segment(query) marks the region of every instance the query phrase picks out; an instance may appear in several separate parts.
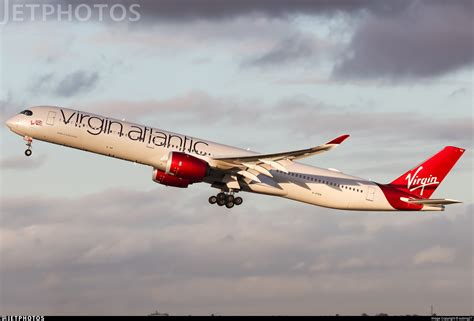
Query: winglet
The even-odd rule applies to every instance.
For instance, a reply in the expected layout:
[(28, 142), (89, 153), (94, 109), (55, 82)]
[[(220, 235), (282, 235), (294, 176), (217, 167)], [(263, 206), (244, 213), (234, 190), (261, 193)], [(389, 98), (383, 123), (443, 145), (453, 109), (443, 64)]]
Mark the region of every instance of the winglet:
[(350, 136), (350, 135), (345, 134), (347, 135), (343, 135), (336, 138), (327, 143), (326, 144), (326, 145), (333, 144), (340, 144)]

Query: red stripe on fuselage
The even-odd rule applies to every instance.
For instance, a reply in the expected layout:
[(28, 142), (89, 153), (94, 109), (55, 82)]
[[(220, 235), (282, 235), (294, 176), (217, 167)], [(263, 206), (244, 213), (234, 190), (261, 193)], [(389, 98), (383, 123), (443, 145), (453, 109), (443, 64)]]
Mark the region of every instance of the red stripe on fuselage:
[(381, 189), (390, 205), (395, 209), (403, 211), (418, 211), (422, 209), (424, 205), (417, 204), (413, 204), (405, 202), (400, 199), (401, 197), (408, 198), (414, 198), (414, 195), (401, 191), (395, 188), (388, 185), (377, 184)]

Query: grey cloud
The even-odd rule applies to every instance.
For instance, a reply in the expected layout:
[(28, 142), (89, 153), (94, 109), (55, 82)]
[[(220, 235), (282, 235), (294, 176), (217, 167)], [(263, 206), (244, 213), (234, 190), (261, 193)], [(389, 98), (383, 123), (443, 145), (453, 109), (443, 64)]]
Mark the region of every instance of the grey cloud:
[(346, 53), (335, 67), (333, 73), (334, 77), (342, 79), (353, 78), (364, 78), (387, 79), (393, 80), (430, 77), (442, 75), (472, 65), (474, 61), (474, 37), (473, 14), (474, 10), (472, 1), (454, 1), (447, 3), (442, 3), (426, 1), (417, 1), (412, 3), (401, 12), (393, 16), (369, 15), (361, 21), (354, 34)]
[(316, 55), (317, 51), (317, 47), (314, 42), (316, 40), (299, 35), (292, 35), (282, 40), (268, 52), (267, 52), (259, 57), (250, 59), (244, 62), (242, 66), (263, 66), (261, 67), (280, 65), (298, 61), (305, 59), (308, 59)]
[(57, 95), (64, 97), (69, 97), (92, 90), (96, 85), (99, 79), (99, 74), (96, 72), (88, 72), (79, 70), (67, 75), (59, 81), (54, 91)]
[(46, 158), (43, 154), (43, 156), (35, 157), (15, 156), (7, 157), (0, 159), (0, 169), (5, 170), (26, 170), (35, 169), (39, 167), (44, 164)]
[(50, 72), (40, 75), (35, 79), (32, 82), (29, 86), (29, 91), (37, 95), (39, 94), (50, 93), (63, 97), (71, 97), (81, 93), (84, 93), (90, 91), (95, 88), (99, 80), (99, 72), (89, 72), (82, 70), (78, 70), (62, 76), (56, 72)]
[[(304, 15), (328, 17), (338, 17), (341, 12), (344, 23), (350, 22), (346, 31), (350, 39), (346, 49), (335, 52), (322, 48), (321, 52), (327, 51), (338, 62), (334, 63), (332, 75), (334, 79), (343, 80), (365, 79), (398, 80), (425, 78), (444, 75), (462, 68), (471, 66), (474, 58), (473, 47), (473, 5), (471, 1), (383, 1), (364, 0), (356, 1), (313, 1), (299, 0), (290, 2), (281, 0), (237, 1), (202, 0), (192, 1), (185, 0), (140, 1), (142, 18), (135, 26), (149, 28), (149, 23), (167, 25), (178, 28), (184, 24), (211, 22), (213, 30), (224, 31), (224, 38), (240, 36), (243, 32), (228, 29), (228, 24), (232, 21), (244, 16), (255, 20), (262, 18), (283, 21), (291, 28), (292, 17), (296, 15)], [(316, 61), (314, 53), (318, 53), (311, 41), (303, 41), (299, 38), (292, 39), (275, 31), (272, 35), (283, 38), (277, 45), (267, 51), (244, 59), (244, 65), (264, 65), (306, 61), (311, 64)], [(196, 33), (191, 32), (193, 40), (184, 42), (180, 45), (196, 44), (195, 39), (206, 39), (217, 32), (198, 28)], [(130, 6), (134, 1), (105, 1), (111, 4), (120, 3)], [(65, 4), (72, 3), (78, 5), (79, 1), (61, 1)]]
[[(465, 282), (472, 269), (472, 245), (471, 241), (472, 205), (451, 206), (445, 215), (411, 215), (338, 212), (279, 199), (264, 208), (265, 196), (246, 195), (246, 203), (228, 215), (223, 215), (222, 208), (210, 207), (206, 201), (209, 191), (192, 186), (190, 190), (182, 191), (161, 186), (147, 191), (116, 189), (76, 198), (43, 198), (32, 195), (27, 199), (2, 198), (2, 231), (0, 276), (2, 280), (0, 307), (5, 313), (32, 312), (51, 314), (147, 314), (156, 309), (174, 314), (228, 314), (267, 313), (300, 314), (329, 313), (355, 314), (384, 312), (393, 313), (422, 313), (427, 302), (443, 302), (443, 313), (469, 313), (472, 301), (469, 284)], [(342, 306), (336, 303), (351, 297), (352, 304)], [(398, 302), (403, 310), (393, 306), (393, 302)], [(196, 206), (203, 208), (197, 214)]]
[[(203, 92), (192, 92), (184, 95), (161, 101), (147, 101), (139, 102), (115, 101), (91, 104), (91, 108), (105, 114), (115, 113), (115, 117), (120, 118), (124, 116), (131, 120), (159, 117), (159, 122), (164, 122), (167, 116), (172, 123), (179, 119), (180, 123), (195, 124), (197, 120), (202, 121), (212, 121), (215, 126), (222, 124), (228, 126), (239, 122), (239, 130), (254, 128), (254, 124), (246, 121), (250, 117), (258, 117), (263, 113), (272, 113), (272, 118), (265, 117), (261, 121), (261, 126), (269, 128), (271, 136), (271, 128), (278, 128), (278, 132), (282, 135), (289, 132), (292, 136), (309, 138), (319, 134), (336, 135), (345, 132), (361, 136), (380, 137), (390, 141), (397, 141), (408, 138), (411, 142), (415, 139), (428, 140), (470, 145), (474, 128), (471, 119), (459, 117), (448, 118), (422, 115), (416, 112), (380, 112), (362, 109), (355, 106), (334, 106), (305, 95), (288, 97), (270, 106), (258, 101), (243, 101), (237, 98), (229, 97), (215, 97)], [(253, 108), (257, 103), (261, 107)]]
[(34, 82), (31, 86), (31, 90), (38, 92), (42, 90), (48, 89), (48, 87), (53, 79), (54, 81), (55, 74), (51, 72), (52, 73), (47, 73), (39, 76)]
[(31, 83), (28, 87), (28, 91), (33, 94), (36, 95), (40, 95), (45, 93), (45, 92), (49, 93), (53, 91), (56, 84), (56, 82), (57, 74), (53, 72), (47, 72), (47, 73), (39, 75), (36, 79), (32, 79)]
[[(182, 95), (163, 100), (154, 100), (134, 102), (128, 101), (108, 101), (95, 103), (89, 106), (91, 108), (102, 113), (115, 114), (115, 117), (120, 118), (124, 116), (128, 119), (155, 119), (163, 123), (167, 117), (175, 120), (170, 123), (186, 123), (186, 125), (201, 124), (200, 122), (222, 122), (226, 124), (237, 121), (242, 122), (249, 117), (257, 117), (260, 111), (252, 107), (258, 103), (250, 99), (244, 100), (235, 97), (231, 98), (216, 97), (202, 91), (193, 91)], [(240, 124), (244, 126), (247, 124)]]
[[(357, 133), (374, 137), (384, 137), (384, 139), (392, 141), (397, 141), (401, 139), (418, 140), (431, 140), (462, 143), (470, 145), (474, 128), (471, 119), (461, 118), (454, 118), (450, 119), (422, 116), (420, 114), (412, 113), (396, 112), (388, 113), (356, 111), (342, 112), (334, 112), (318, 113), (316, 118), (316, 111), (310, 111), (305, 114), (295, 113), (291, 115), (294, 124), (299, 124), (298, 128), (293, 129), (302, 134), (307, 135), (338, 130), (341, 132), (347, 131), (351, 133)], [(314, 119), (318, 119), (317, 126), (315, 126)], [(315, 117), (308, 116), (315, 113)], [(420, 123), (421, 117), (425, 120)]]
[(453, 98), (453, 99), (462, 97), (466, 95), (470, 95), (471, 94), (471, 90), (467, 88), (463, 87), (455, 90), (450, 94), (449, 93), (449, 98)]
[[(180, 19), (203, 19), (226, 18), (255, 14), (273, 18), (287, 18), (295, 14), (331, 16), (336, 13), (349, 13), (354, 17), (358, 17), (350, 43), (334, 67), (333, 76), (338, 79), (368, 78), (397, 80), (423, 77), (438, 76), (472, 65), (474, 57), (473, 48), (474, 34), (472, 1), (452, 1), (448, 3), (436, 1), (306, 1), (259, 1), (227, 2), (203, 0), (194, 2), (180, 1), (160, 1), (144, 4), (143, 10), (146, 17), (152, 17), (153, 21)], [(295, 38), (285, 38), (273, 48), (257, 57), (249, 58), (244, 61), (244, 66), (253, 65), (267, 66), (273, 64), (303, 61), (314, 63), (317, 50), (312, 42), (299, 36)]]
[(22, 107), (26, 106), (28, 105), (24, 102), (20, 102), (15, 99), (19, 97), (14, 97), (11, 91), (8, 90), (5, 99), (0, 99), (0, 121), (3, 125), (4, 121), (16, 114), (20, 111)]
[[(301, 13), (308, 14), (320, 14), (342, 12), (352, 12), (365, 9), (384, 10), (393, 10), (405, 2), (403, 1), (393, 1), (395, 4), (386, 4), (382, 6), (376, 3), (379, 1), (367, 0), (354, 0), (350, 1), (342, 0), (316, 0), (312, 1), (302, 0), (297, 0), (289, 1), (283, 0), (231, 1), (209, 0), (162, 0), (154, 1), (150, 0), (140, 1), (140, 13), (148, 19), (153, 21), (170, 20), (215, 19), (225, 19), (248, 14), (259, 14), (271, 17), (287, 17), (288, 15)], [(123, 0), (113, 1), (104, 1), (111, 4), (120, 3), (126, 5), (130, 5), (137, 2), (130, 0)], [(68, 1), (57, 1), (66, 4), (71, 3), (74, 5), (80, 3), (79, 1), (70, 0)]]

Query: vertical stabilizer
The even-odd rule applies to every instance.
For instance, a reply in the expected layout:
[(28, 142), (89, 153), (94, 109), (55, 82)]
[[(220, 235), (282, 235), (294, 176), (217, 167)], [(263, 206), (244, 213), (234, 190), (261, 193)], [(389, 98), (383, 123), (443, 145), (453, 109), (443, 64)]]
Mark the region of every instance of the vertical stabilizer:
[(429, 198), (462, 155), (466, 149), (452, 146), (448, 146), (424, 162), (415, 167), (398, 178), (388, 185), (392, 187), (420, 198)]

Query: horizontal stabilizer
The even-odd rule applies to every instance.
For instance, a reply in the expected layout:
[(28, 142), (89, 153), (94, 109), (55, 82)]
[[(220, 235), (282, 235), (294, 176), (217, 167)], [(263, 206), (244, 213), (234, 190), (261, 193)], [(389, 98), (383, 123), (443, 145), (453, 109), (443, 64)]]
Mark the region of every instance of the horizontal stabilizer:
[(410, 199), (402, 197), (400, 199), (405, 202), (413, 204), (428, 205), (445, 205), (458, 203), (462, 203), (461, 201), (449, 199)]

